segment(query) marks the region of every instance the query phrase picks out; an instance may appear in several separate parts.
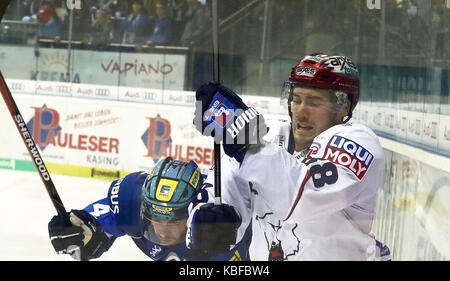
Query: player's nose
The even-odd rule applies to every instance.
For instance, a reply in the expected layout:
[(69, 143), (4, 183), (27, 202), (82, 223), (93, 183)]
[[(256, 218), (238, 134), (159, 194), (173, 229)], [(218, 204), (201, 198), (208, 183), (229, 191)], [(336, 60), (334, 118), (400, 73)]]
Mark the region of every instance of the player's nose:
[(307, 121), (310, 114), (309, 108), (303, 104), (301, 104), (292, 109), (292, 111), (293, 117), (298, 121), (303, 122)]

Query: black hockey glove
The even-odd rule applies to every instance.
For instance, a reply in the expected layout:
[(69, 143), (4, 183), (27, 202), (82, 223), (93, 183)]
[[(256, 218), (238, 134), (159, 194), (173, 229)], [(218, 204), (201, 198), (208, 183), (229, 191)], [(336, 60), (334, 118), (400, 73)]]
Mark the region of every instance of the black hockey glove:
[(223, 148), (225, 153), (231, 157), (236, 157), (237, 153), (248, 147), (251, 144), (259, 144), (262, 138), (268, 130), (263, 117), (256, 109), (248, 107), (236, 93), (216, 82), (208, 82), (199, 87), (196, 92), (196, 106), (194, 120), (194, 124), (197, 130), (206, 136), (214, 136), (216, 144), (223, 140)]
[(97, 219), (84, 210), (72, 210), (69, 214), (70, 225), (59, 215), (53, 217), (50, 221), (48, 225), (49, 236), (52, 244), (55, 250), (58, 254), (69, 254), (73, 258), (80, 261), (80, 249), (85, 258), (96, 254), (103, 247), (101, 247), (108, 239)]
[(188, 246), (193, 252), (196, 258), (203, 260), (207, 260), (212, 257), (219, 254), (228, 252), (232, 245), (236, 244), (237, 235), (237, 231), (242, 221), (240, 216), (235, 208), (229, 205), (225, 204), (216, 205), (212, 203), (199, 205), (198, 209), (194, 211), (192, 219), (191, 217), (188, 233)]

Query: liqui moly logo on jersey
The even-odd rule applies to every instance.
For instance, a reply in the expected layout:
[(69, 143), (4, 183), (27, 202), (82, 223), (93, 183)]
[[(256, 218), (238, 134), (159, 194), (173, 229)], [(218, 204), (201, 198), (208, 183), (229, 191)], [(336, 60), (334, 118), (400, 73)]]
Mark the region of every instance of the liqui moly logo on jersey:
[(362, 179), (372, 163), (374, 158), (372, 154), (365, 148), (354, 141), (348, 139), (344, 137), (335, 135), (331, 139), (328, 144), (325, 150), (324, 158), (335, 163), (345, 167), (355, 174), (355, 175), (359, 180), (363, 180)]

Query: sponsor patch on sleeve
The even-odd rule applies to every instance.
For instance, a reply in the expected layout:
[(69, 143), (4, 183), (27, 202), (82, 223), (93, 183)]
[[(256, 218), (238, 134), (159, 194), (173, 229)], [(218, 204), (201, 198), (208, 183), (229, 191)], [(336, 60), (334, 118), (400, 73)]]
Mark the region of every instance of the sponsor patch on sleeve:
[(334, 135), (330, 140), (327, 145), (323, 158), (328, 160), (334, 163), (345, 167), (353, 173), (360, 180), (362, 180), (373, 161), (374, 157), (368, 150), (354, 141), (338, 135)]

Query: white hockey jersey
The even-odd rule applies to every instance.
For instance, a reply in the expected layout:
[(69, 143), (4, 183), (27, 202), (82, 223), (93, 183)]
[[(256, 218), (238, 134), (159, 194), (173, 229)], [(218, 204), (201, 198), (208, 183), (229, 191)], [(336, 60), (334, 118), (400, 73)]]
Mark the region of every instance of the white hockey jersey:
[[(257, 192), (252, 181), (242, 178), (237, 175), (240, 171), (240, 164), (236, 159), (228, 157), (222, 150), (221, 161), (221, 187), (222, 185), (221, 196), (222, 202), (236, 207), (240, 213), (242, 218), (242, 224), (238, 230), (237, 241), (240, 241), (255, 215), (253, 211), (254, 197)], [(263, 137), (266, 142), (275, 144), (285, 151), (294, 151), (294, 144), (292, 139), (290, 139), (290, 122), (282, 120), (266, 120), (266, 124), (270, 129), (268, 133)], [(209, 186), (207, 189), (209, 194), (209, 201), (213, 203), (214, 193), (214, 170), (211, 168), (208, 172), (204, 185)], [(255, 235), (264, 233), (260, 231), (257, 232), (253, 231), (253, 235), (252, 241), (255, 241)], [(285, 206), (290, 203), (290, 199), (286, 197), (284, 202)], [(306, 152), (296, 153), (297, 155), (306, 155)], [(266, 248), (267, 254), (270, 247), (269, 243)], [(257, 209), (265, 209), (261, 207)], [(301, 161), (301, 158), (296, 159)], [(254, 175), (259, 175), (259, 172)], [(267, 260), (267, 257), (262, 260)]]
[(252, 242), (249, 250), (251, 260), (265, 260), (269, 258), (287, 260), (376, 260), (376, 241), (370, 234), (376, 200), (377, 189), (383, 179), (383, 152), (376, 135), (368, 128), (360, 124), (348, 123), (335, 126), (323, 132), (315, 138), (308, 152), (295, 152), (290, 134), (290, 122), (268, 123), (270, 130), (265, 139), (269, 142), (260, 146), (252, 146), (247, 152), (242, 164), (224, 155), (222, 159), (222, 202), (235, 206), (241, 213), (243, 221), (238, 233), (238, 242), (251, 222), (252, 230)]
[[(315, 138), (307, 157), (313, 159), (325, 159), (314, 162), (306, 160), (310, 173), (310, 178), (294, 198), (282, 227), (275, 241), (284, 251), (285, 259), (291, 260), (375, 260), (378, 256), (376, 249), (376, 240), (370, 235), (373, 219), (378, 187), (382, 184), (384, 174), (383, 151), (376, 135), (368, 128), (359, 124), (348, 123), (332, 127)], [(335, 164), (334, 169), (329, 163)], [(298, 244), (298, 239), (304, 242)]]

